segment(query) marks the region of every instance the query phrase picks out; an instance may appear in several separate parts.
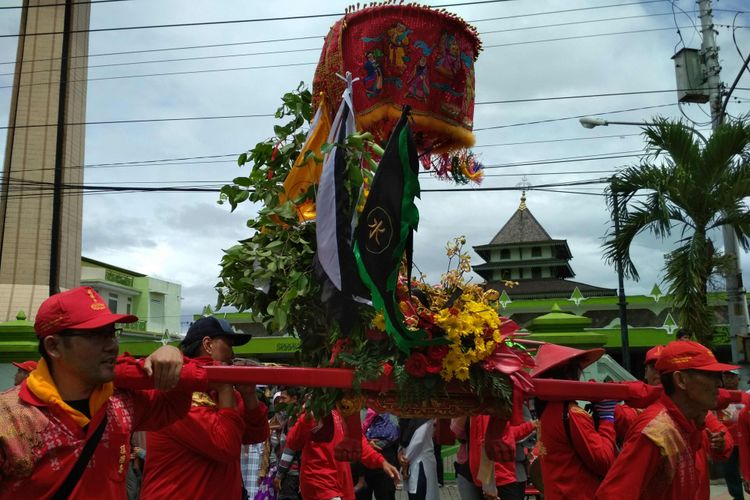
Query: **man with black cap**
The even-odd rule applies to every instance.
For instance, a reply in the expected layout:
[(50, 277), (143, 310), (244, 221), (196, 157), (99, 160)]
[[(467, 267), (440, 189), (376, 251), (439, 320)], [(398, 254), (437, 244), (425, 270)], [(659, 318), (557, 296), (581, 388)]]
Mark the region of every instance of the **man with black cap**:
[[(267, 407), (258, 401), (254, 386), (248, 385), (234, 387), (230, 384), (214, 384), (210, 391), (193, 393), (191, 410), (185, 418), (157, 432), (148, 432), (147, 441), (148, 459), (146, 460), (141, 495), (142, 499), (183, 497), (188, 491), (191, 498), (241, 499), (243, 495), (243, 485), (240, 467), (241, 445), (262, 442), (269, 436)], [(190, 326), (181, 346), (184, 355), (204, 364), (232, 364), (234, 356), (233, 347), (246, 344), (251, 338), (250, 334), (237, 333), (226, 320), (209, 316), (198, 319)]]
[[(38, 347), (42, 358), (26, 379), (16, 386), (0, 394), (0, 499), (22, 498), (85, 499), (94, 498), (125, 499), (125, 478), (130, 452), (130, 435), (132, 431), (157, 429), (188, 414), (191, 390), (163, 392), (176, 386), (185, 376), (182, 355), (175, 347), (161, 346), (143, 364), (131, 358), (118, 356), (119, 323), (131, 323), (138, 320), (136, 316), (111, 313), (103, 299), (90, 287), (79, 287), (51, 296), (42, 303), (36, 315), (34, 327), (39, 341)], [(161, 390), (125, 390), (125, 384), (129, 382)], [(122, 377), (123, 368), (135, 377)]]

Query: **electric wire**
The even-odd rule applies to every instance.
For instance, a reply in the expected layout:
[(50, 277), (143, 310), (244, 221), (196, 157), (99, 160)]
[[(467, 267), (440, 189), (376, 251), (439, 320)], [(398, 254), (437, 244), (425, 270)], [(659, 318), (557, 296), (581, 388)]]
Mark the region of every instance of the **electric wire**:
[[(139, 78), (173, 76), (179, 76), (210, 73), (243, 71), (250, 70), (302, 66), (319, 64), (317, 61), (306, 62), (252, 66), (244, 67), (218, 68), (213, 69), (193, 70), (138, 74), (88, 78), (84, 79), (71, 79), (68, 83), (73, 83), (116, 80)], [(597, 37), (625, 35), (667, 30), (672, 28), (655, 28), (651, 29), (647, 29), (584, 35), (578, 35), (566, 37), (553, 38), (538, 40), (516, 42), (488, 45), (483, 45), (483, 49), (516, 46), (531, 44), (573, 40)], [(59, 84), (59, 81), (51, 81), (47, 82), (41, 82), (20, 84), (19, 87), (41, 86), (46, 86)], [(14, 87), (14, 85), (0, 86), (0, 89), (9, 89)]]
[[(70, 34), (83, 33), (92, 33), (143, 30), (208, 26), (220, 26), (224, 25), (256, 23), (311, 19), (333, 17), (343, 17), (345, 12), (335, 12), (337, 13), (311, 14), (288, 16), (281, 16), (265, 18), (235, 19), (212, 21), (206, 21), (182, 23), (171, 23), (148, 25), (122, 26), (117, 27), (95, 28), (76, 30), (70, 30)], [(476, 1), (431, 5), (431, 7), (439, 8), (450, 7), (457, 7), (473, 5), (499, 3), (504, 3), (519, 0), (482, 0)], [(50, 31), (22, 35), (27, 37), (32, 36), (40, 36), (59, 35), (64, 33), (61, 31)], [(20, 34), (0, 34), (0, 38), (20, 37)]]
[[(275, 113), (257, 113), (253, 114), (224, 115), (184, 117), (152, 118), (113, 120), (90, 121), (82, 122), (72, 122), (64, 124), (68, 126), (117, 125), (125, 124), (169, 122), (214, 120), (254, 118), (270, 118), (275, 117)], [(586, 115), (579, 115), (571, 117), (555, 118), (517, 124), (511, 124), (480, 128), (475, 128), (474, 132), (493, 129), (512, 127), (522, 125), (559, 121), (583, 117), (643, 110), (674, 106), (674, 103), (637, 107), (598, 113), (590, 113)], [(28, 124), (26, 125), (2, 126), (0, 130), (56, 127), (58, 124)], [(545, 98), (536, 98), (537, 101), (556, 100)]]
[[(24, 5), (14, 6), (0, 6), (0, 10), (16, 10), (21, 9), (25, 7), (30, 9), (37, 8), (51, 7), (66, 6), (66, 3), (53, 3), (51, 4), (41, 4), (22, 6)], [(133, 0), (97, 0), (95, 1), (92, 0), (88, 1), (79, 1), (75, 2), (75, 5), (81, 5), (90, 4), (88, 5), (98, 4), (117, 3), (121, 2), (132, 1)]]
[[(224, 54), (179, 58), (144, 60), (79, 66), (74, 69), (90, 68), (118, 67), (145, 64), (178, 62), (225, 58), (243, 57), (317, 51), (321, 51), (321, 46), (301, 49), (292, 49), (234, 54)], [(534, 26), (528, 26), (480, 32), (479, 35), (484, 35), (556, 27), (614, 21), (670, 15), (670, 13), (658, 13), (641, 15), (614, 17), (601, 19), (573, 21), (569, 22)], [(24, 75), (39, 73), (48, 73), (50, 69), (39, 69), (41, 70), (23, 71)], [(59, 60), (59, 58), (46, 58), (48, 59), (32, 60), (26, 61), (26, 64), (43, 61)], [(124, 52), (106, 54), (130, 54), (144, 51), (128, 51)], [(224, 46), (224, 43), (204, 46), (193, 46), (196, 47), (209, 47)], [(259, 42), (238, 42), (231, 45), (254, 43)], [(15, 73), (0, 73), (0, 76), (10, 76)], [(325, 37), (299, 37), (304, 39), (308, 38), (321, 39)], [(155, 49), (158, 50), (178, 50), (182, 47), (171, 49)], [(1, 64), (14, 64), (16, 61), (0, 63)], [(77, 57), (87, 57), (85, 56), (73, 56)]]

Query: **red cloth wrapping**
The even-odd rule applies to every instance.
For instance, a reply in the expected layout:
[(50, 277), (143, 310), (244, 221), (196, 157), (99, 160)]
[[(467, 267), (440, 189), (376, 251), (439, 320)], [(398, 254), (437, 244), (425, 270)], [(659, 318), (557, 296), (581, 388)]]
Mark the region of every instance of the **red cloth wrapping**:
[[(154, 389), (153, 378), (148, 376), (143, 370), (144, 359), (135, 359), (126, 354), (117, 358), (114, 383), (116, 388), (130, 390), (147, 390)], [(180, 379), (175, 390), (183, 392), (193, 392), (198, 391), (203, 392), (208, 390), (208, 379), (206, 371), (202, 367), (202, 363), (198, 361), (188, 358), (184, 358), (182, 370), (180, 374)]]

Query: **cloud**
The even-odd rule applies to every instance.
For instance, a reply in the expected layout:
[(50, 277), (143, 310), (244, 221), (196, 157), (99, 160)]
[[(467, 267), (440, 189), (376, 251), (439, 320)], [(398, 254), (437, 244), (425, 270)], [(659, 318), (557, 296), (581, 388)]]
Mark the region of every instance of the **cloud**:
[[(679, 41), (668, 4), (641, 4), (532, 16), (539, 12), (602, 6), (589, 0), (569, 2), (504, 2), (448, 8), (476, 24), (485, 45), (476, 66), (478, 102), (543, 98), (539, 101), (477, 105), (474, 118), (477, 129), (674, 103), (674, 92), (562, 100), (544, 99), (554, 96), (675, 89), (674, 66), (670, 59)], [(85, 196), (83, 237), (85, 255), (183, 284), (183, 313), (190, 314), (215, 301), (213, 289), (223, 250), (249, 234), (244, 222), (259, 208), (247, 203), (232, 214), (216, 204), (216, 193), (127, 193)], [(87, 90), (87, 121), (255, 114), (273, 113), (282, 95), (303, 81), (311, 83), (314, 65), (152, 77), (91, 81)], [(90, 78), (311, 62), (318, 60), (317, 51), (224, 58), (218, 56), (319, 47), (335, 17), (198, 27), (116, 31), (90, 33), (90, 54), (314, 36), (321, 38), (89, 58), (89, 65), (206, 56), (212, 59), (90, 69)], [(643, 150), (637, 127), (614, 127), (584, 130), (575, 119), (476, 131), (478, 151), (488, 167), (483, 187), (515, 187), (525, 179), (533, 185), (603, 178), (638, 158), (565, 162), (509, 167), (508, 163)], [(87, 126), (86, 164), (227, 154), (236, 155), (273, 134), (271, 118), (232, 119)], [(432, 193), (425, 191), (418, 203), (422, 220), (415, 241), (415, 263), (435, 281), (446, 268), (444, 244), (462, 233), (471, 245), (487, 244), (518, 207), (519, 191), (488, 191)], [(571, 263), (579, 281), (615, 288), (617, 276), (601, 258), (601, 242), (610, 222), (600, 184), (559, 189), (572, 192), (529, 191), (528, 207), (553, 238), (567, 239), (574, 257)], [(343, 11), (350, 2), (192, 2), (161, 0), (142, 8), (129, 1), (91, 5), (91, 28), (286, 16)], [(217, 187), (246, 172), (230, 158), (173, 161), (167, 164), (86, 169), (85, 183), (139, 186), (173, 185)], [(638, 237), (633, 253), (642, 276), (641, 283), (626, 283), (628, 292), (646, 292), (658, 278), (664, 254), (673, 245), (646, 234)], [(740, 58), (731, 45), (731, 30), (719, 26), (723, 81), (732, 81), (740, 67)], [(612, 119), (645, 122), (658, 113), (678, 119), (682, 116), (676, 106), (607, 115)], [(15, 58), (15, 39), (0, 39), (0, 62)], [(5, 33), (17, 31), (18, 15), (0, 16), (0, 30)], [(728, 105), (731, 114), (748, 112), (748, 91), (736, 91), (745, 100)], [(684, 106), (686, 115), (705, 123), (707, 106)], [(7, 120), (11, 92), (0, 89), (0, 120)], [(422, 189), (451, 187), (448, 183), (422, 176)], [(736, 30), (740, 47), (750, 46), (750, 30)], [(598, 34), (659, 28), (664, 30), (612, 36), (593, 36)], [(720, 3), (724, 10), (740, 10), (745, 2), (727, 0)], [(733, 12), (715, 12), (719, 24), (731, 24)], [(680, 30), (687, 44), (699, 41), (692, 28)], [(602, 19), (606, 21), (551, 27), (540, 26)], [(553, 38), (559, 41), (490, 47)], [(677, 4), (691, 13), (695, 5), (683, 0)], [(688, 18), (678, 12), (678, 25), (690, 25)], [(750, 265), (744, 253), (745, 277)], [(10, 83), (8, 78), (0, 78), (0, 86)], [(487, 146), (519, 142), (530, 144)], [(530, 28), (499, 33), (486, 32)]]

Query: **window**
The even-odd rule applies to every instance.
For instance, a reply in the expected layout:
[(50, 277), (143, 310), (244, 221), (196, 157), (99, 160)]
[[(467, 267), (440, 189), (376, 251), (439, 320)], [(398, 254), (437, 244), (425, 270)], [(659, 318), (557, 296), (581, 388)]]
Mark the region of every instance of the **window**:
[(542, 277), (542, 272), (541, 268), (537, 267), (533, 267), (535, 268), (532, 268), (532, 278), (537, 279)]
[(534, 257), (541, 257), (542, 255), (542, 251), (541, 247), (537, 247), (532, 247), (531, 250), (531, 256)]
[(130, 297), (128, 297), (126, 305), (126, 314), (132, 314), (132, 298)]
[(511, 271), (508, 269), (503, 269), (500, 271), (501, 279), (504, 280), (510, 280), (511, 278)]
[(500, 254), (500, 259), (507, 260), (505, 259), (510, 259), (510, 249), (501, 249)]
[(111, 311), (115, 313), (119, 312), (118, 311), (118, 295), (113, 293), (109, 293), (108, 297), (108, 306)]

